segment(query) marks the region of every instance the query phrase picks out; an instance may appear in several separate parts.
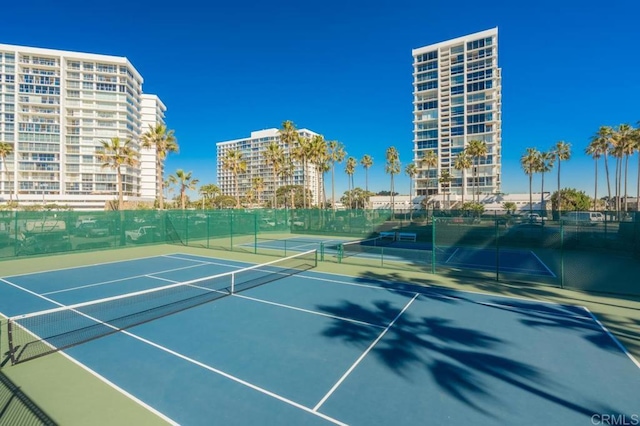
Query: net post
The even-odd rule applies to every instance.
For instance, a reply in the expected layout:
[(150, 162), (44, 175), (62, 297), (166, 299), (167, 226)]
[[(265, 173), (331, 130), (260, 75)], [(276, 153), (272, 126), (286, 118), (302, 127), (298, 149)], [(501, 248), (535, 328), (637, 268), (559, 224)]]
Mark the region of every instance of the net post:
[(13, 333), (11, 320), (7, 319), (7, 329), (9, 349), (9, 354), (12, 366), (16, 364), (15, 351), (13, 345)]
[(338, 263), (342, 263), (343, 253), (344, 249), (343, 247), (343, 243), (339, 243), (337, 249), (337, 257)]
[[(324, 261), (324, 242), (320, 242), (320, 260), (323, 261)], [(317, 267), (317, 263), (316, 261), (316, 265)]]
[(230, 294), (234, 294), (235, 292), (235, 279), (236, 275), (237, 274), (233, 273), (231, 275), (231, 285)]
[(318, 265), (318, 252), (316, 249), (314, 252), (314, 267), (317, 267)]

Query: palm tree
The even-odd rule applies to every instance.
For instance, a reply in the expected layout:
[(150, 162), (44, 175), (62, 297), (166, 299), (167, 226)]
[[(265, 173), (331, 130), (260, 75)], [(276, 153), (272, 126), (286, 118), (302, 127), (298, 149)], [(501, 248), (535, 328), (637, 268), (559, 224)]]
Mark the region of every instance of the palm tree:
[(619, 151), (619, 155), (624, 158), (624, 202), (623, 211), (627, 212), (627, 197), (628, 167), (628, 162), (630, 155), (632, 155), (635, 150), (634, 129), (628, 124), (620, 124), (615, 132), (614, 137), (616, 141), (616, 147)]
[(353, 157), (349, 157), (346, 163), (345, 172), (348, 176), (348, 184), (349, 192), (348, 190), (349, 198), (349, 205), (352, 209), (351, 189), (353, 188), (353, 176), (355, 172), (355, 169), (357, 165), (357, 160)]
[(466, 189), (466, 182), (465, 171), (473, 166), (472, 160), (468, 153), (464, 150), (459, 153), (454, 161), (453, 165), (454, 169), (462, 172), (462, 204), (464, 204), (464, 200)]
[(638, 126), (635, 130), (634, 135), (635, 144), (635, 148), (638, 153), (638, 167), (637, 171), (636, 204), (636, 214), (640, 214), (640, 120)]
[(546, 208), (544, 194), (544, 177), (545, 173), (550, 172), (554, 166), (555, 158), (555, 153), (551, 149), (550, 151), (540, 152), (540, 161), (539, 166), (537, 172), (541, 173), (541, 210), (546, 213)]
[[(299, 137), (299, 133), (294, 123), (289, 120), (287, 120), (282, 123), (282, 128), (278, 131), (280, 139), (283, 142), (287, 149), (287, 156), (293, 160), (292, 151), (294, 146), (298, 141)], [(291, 180), (291, 185), (293, 185), (293, 178), (294, 174), (292, 172), (290, 176)]]
[(486, 142), (478, 140), (470, 140), (466, 148), (468, 155), (474, 159), (474, 189), (473, 193), (474, 197), (474, 201), (476, 201), (476, 193), (478, 193), (478, 197), (477, 201), (479, 202), (479, 191), (477, 191), (479, 188), (478, 171), (479, 165), (479, 158), (488, 156), (488, 150)]
[(306, 178), (307, 172), (307, 167), (309, 158), (312, 154), (312, 148), (311, 139), (304, 136), (298, 135), (296, 140), (297, 142), (295, 146), (291, 151), (291, 155), (293, 159), (297, 160), (302, 166), (302, 178), (303, 200), (303, 208), (307, 208), (306, 198), (307, 192)]
[(334, 140), (329, 142), (328, 147), (328, 160), (331, 166), (332, 180), (332, 207), (334, 211), (336, 210), (335, 197), (335, 167), (336, 163), (341, 163), (344, 159), (347, 154), (345, 150), (343, 145), (339, 142)]
[(390, 174), (390, 185), (391, 205), (392, 213), (391, 217), (393, 218), (395, 210), (394, 181), (394, 175), (398, 174), (400, 173), (401, 165), (399, 158), (399, 154), (397, 150), (393, 145), (386, 150), (386, 161), (385, 172)]
[(523, 170), (529, 179), (530, 213), (534, 212), (533, 211), (532, 192), (532, 184), (533, 174), (539, 171), (542, 162), (541, 154), (537, 149), (533, 148), (527, 148), (525, 153), (520, 159), (520, 163)]
[(452, 177), (450, 171), (445, 169), (443, 169), (440, 174), (439, 181), (440, 185), (441, 185), (447, 189), (444, 193), (447, 194), (447, 206), (448, 208), (450, 203), (449, 196), (449, 187), (451, 180), (452, 182)]
[(410, 180), (409, 181), (410, 186), (409, 197), (410, 219), (411, 221), (412, 219), (413, 207), (413, 180), (417, 174), (417, 168), (415, 164), (413, 163), (409, 163), (405, 168), (405, 172), (408, 176)]
[(247, 162), (243, 159), (243, 155), (241, 151), (236, 149), (227, 150), (222, 160), (222, 167), (227, 170), (231, 172), (234, 178), (234, 188), (236, 199), (236, 208), (240, 208), (239, 176), (242, 173), (246, 173), (247, 169)]
[(280, 171), (283, 166), (284, 162), (284, 151), (280, 146), (277, 141), (272, 141), (266, 146), (266, 150), (262, 152), (264, 159), (266, 165), (272, 167), (273, 177), (273, 202), (272, 206), (274, 209), (277, 208), (277, 199), (278, 177)]
[(569, 160), (571, 156), (571, 147), (570, 143), (560, 141), (556, 143), (552, 152), (556, 159), (558, 167), (557, 186), (558, 184), (558, 214), (560, 217), (561, 213), (562, 198), (561, 195), (561, 162)]
[(6, 159), (13, 151), (13, 145), (5, 142), (0, 142), (0, 159), (2, 163), (2, 167), (3, 173), (2, 179), (0, 181), (5, 181), (9, 189), (9, 199), (11, 203), (12, 197), (13, 191), (8, 178), (8, 172), (6, 163)]
[(118, 199), (118, 210), (122, 211), (124, 207), (124, 195), (122, 166), (135, 167), (138, 163), (138, 156), (137, 151), (133, 148), (131, 139), (121, 140), (117, 136), (108, 141), (100, 141), (101, 147), (97, 153), (97, 157), (102, 163), (101, 168), (110, 168), (116, 171), (117, 175)]
[(264, 190), (264, 179), (261, 177), (254, 177), (252, 180), (252, 188), (255, 192), (258, 204), (261, 202), (261, 195)]
[(199, 191), (203, 198), (203, 200), (211, 201), (217, 196), (221, 193), (221, 191), (219, 187), (215, 184), (205, 184), (200, 187)]
[(370, 155), (366, 154), (365, 154), (360, 161), (360, 163), (363, 167), (365, 170), (365, 191), (367, 192), (369, 191), (368, 184), (368, 170), (373, 164), (373, 159)]
[(599, 151), (603, 155), (604, 159), (605, 171), (607, 183), (608, 195), (608, 202), (609, 204), (612, 198), (611, 194), (610, 177), (608, 162), (608, 154), (611, 152), (612, 146), (613, 129), (608, 126), (601, 126), (596, 134), (592, 138), (590, 145), (595, 150)]
[(327, 143), (322, 135), (314, 135), (311, 139), (309, 150), (309, 160), (315, 167), (317, 179), (317, 185), (316, 189), (317, 193), (317, 203), (319, 207), (321, 203), (321, 194), (324, 181), (324, 171), (323, 173), (324, 166), (327, 161)]
[(192, 172), (185, 173), (182, 169), (178, 169), (174, 175), (169, 175), (169, 181), (173, 184), (178, 184), (180, 188), (180, 194), (181, 208), (183, 211), (186, 207), (186, 190), (195, 190), (199, 180), (192, 177)]
[(166, 126), (162, 124), (158, 124), (154, 127), (150, 125), (148, 131), (141, 136), (141, 147), (148, 149), (155, 149), (156, 159), (156, 176), (157, 192), (156, 196), (159, 197), (159, 208), (164, 210), (164, 199), (163, 182), (164, 163), (168, 153), (174, 152), (178, 152), (179, 148), (173, 130), (167, 130)]
[(594, 137), (589, 145), (585, 149), (585, 154), (590, 156), (594, 159), (595, 169), (595, 175), (594, 196), (594, 200), (593, 211), (597, 210), (597, 204), (598, 196), (597, 198), (598, 188), (598, 161), (603, 154), (604, 154), (602, 145), (599, 141), (597, 137)]

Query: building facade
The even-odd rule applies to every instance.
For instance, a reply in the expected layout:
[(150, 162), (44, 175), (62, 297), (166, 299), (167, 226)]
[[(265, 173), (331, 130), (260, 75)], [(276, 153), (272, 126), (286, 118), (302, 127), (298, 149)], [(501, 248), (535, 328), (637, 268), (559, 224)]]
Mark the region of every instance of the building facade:
[[(160, 195), (157, 180), (157, 157), (155, 148), (141, 148), (140, 155), (140, 198), (148, 200), (154, 200)], [(157, 95), (146, 94), (142, 94), (141, 99), (141, 115), (142, 133), (147, 132), (158, 125), (165, 125), (165, 117), (166, 107)]]
[[(293, 178), (288, 178), (277, 176), (274, 183), (273, 168), (265, 162), (264, 152), (269, 144), (275, 140), (283, 150), (285, 155), (289, 155), (291, 147), (286, 146), (281, 140), (278, 129), (273, 128), (251, 132), (250, 137), (246, 138), (220, 142), (216, 143), (217, 153), (217, 179), (218, 185), (224, 195), (236, 196), (234, 175), (223, 167), (223, 159), (228, 151), (237, 150), (241, 152), (243, 160), (247, 162), (247, 172), (238, 176), (238, 191), (242, 197), (251, 189), (254, 178), (259, 177), (263, 179), (263, 190), (259, 195), (259, 202), (271, 201), (277, 188), (288, 184), (305, 185), (312, 195), (312, 204), (319, 204), (323, 178), (310, 163), (304, 168), (298, 162), (294, 163)], [(298, 133), (303, 137), (310, 138), (318, 134), (307, 129), (299, 129)]]
[[(433, 197), (447, 193), (452, 202), (459, 201), (464, 193), (467, 201), (475, 188), (482, 194), (498, 193), (501, 186), (501, 70), (498, 66), (498, 32), (496, 28), (431, 45), (413, 50), (414, 161), (418, 168), (418, 174), (415, 180), (415, 195)], [(456, 158), (473, 139), (486, 142), (487, 155), (479, 158), (476, 172), (477, 184), (474, 178), (475, 165), (467, 169), (457, 170), (454, 166)], [(428, 151), (433, 151), (437, 158), (437, 165), (429, 167), (421, 160)], [(451, 182), (440, 182), (439, 178), (445, 170), (451, 175)]]
[[(11, 144), (14, 152), (6, 158), (6, 169), (0, 173), (0, 203), (12, 199), (24, 204), (56, 203), (82, 209), (103, 209), (106, 202), (116, 199), (118, 193), (116, 171), (103, 167), (97, 156), (101, 141), (113, 138), (132, 139), (137, 149), (141, 132), (145, 131), (142, 120), (142, 77), (127, 58), (94, 54), (0, 44), (0, 141)], [(139, 198), (142, 194), (141, 180), (144, 164), (137, 167), (123, 167), (125, 198)]]

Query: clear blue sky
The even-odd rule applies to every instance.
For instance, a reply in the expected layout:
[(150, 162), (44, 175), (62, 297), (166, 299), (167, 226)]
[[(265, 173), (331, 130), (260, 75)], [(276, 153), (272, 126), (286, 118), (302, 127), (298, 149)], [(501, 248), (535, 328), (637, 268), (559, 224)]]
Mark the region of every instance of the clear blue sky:
[[(503, 192), (528, 192), (528, 180), (519, 167), (519, 158), (527, 146), (547, 149), (560, 139), (572, 143), (573, 158), (562, 166), (563, 185), (593, 192), (593, 161), (583, 154), (590, 137), (600, 125), (636, 124), (640, 117), (640, 23), (640, 2), (634, 0), (590, 2), (576, 0), (498, 1), (384, 1), (338, 0), (219, 2), (185, 0), (171, 3), (115, 0), (104, 2), (33, 0), (25, 3), (5, 2), (2, 7), (0, 43), (14, 44), (126, 56), (145, 78), (143, 92), (158, 94), (167, 106), (167, 125), (175, 130), (182, 151), (167, 161), (168, 171), (185, 168), (203, 183), (215, 183), (215, 142), (249, 136), (250, 131), (279, 126), (286, 119), (344, 143), (349, 154), (359, 159), (365, 152), (375, 157), (369, 180), (372, 191), (389, 190), (389, 178), (384, 173), (384, 150), (391, 145), (398, 147), (403, 167), (412, 160), (412, 49), (498, 26), (499, 30), (499, 64), (503, 71)], [(408, 178), (399, 178), (395, 189), (408, 193)], [(635, 191), (636, 156), (630, 168), (632, 195)], [(364, 172), (360, 167), (355, 174), (356, 185), (364, 187)], [(337, 183), (337, 189), (347, 189), (345, 177)], [(603, 196), (604, 178), (598, 192)], [(554, 176), (546, 181), (555, 186)]]

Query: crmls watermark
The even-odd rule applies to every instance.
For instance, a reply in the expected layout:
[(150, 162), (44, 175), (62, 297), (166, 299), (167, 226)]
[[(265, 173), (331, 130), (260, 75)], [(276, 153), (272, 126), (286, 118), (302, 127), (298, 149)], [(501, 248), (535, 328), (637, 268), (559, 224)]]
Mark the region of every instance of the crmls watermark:
[(604, 426), (633, 426), (640, 425), (640, 414), (623, 415), (625, 414), (608, 414), (604, 413), (602, 414), (595, 414), (591, 416), (591, 422), (593, 425)]

